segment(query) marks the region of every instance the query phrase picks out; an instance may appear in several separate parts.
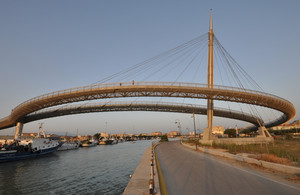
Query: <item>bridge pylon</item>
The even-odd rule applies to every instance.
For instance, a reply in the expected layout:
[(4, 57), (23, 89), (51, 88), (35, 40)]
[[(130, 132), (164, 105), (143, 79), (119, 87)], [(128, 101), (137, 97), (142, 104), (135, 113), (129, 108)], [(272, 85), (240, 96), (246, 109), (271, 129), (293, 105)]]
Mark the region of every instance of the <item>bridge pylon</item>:
[[(210, 26), (208, 36), (209, 40), (208, 41), (208, 70), (207, 75), (208, 73), (207, 80), (207, 87), (210, 88), (214, 88), (214, 49), (213, 44), (214, 35), (212, 21), (212, 12), (211, 10), (210, 17)], [(203, 140), (212, 140), (212, 136), (213, 120), (213, 105), (214, 107), (213, 101), (213, 97), (208, 97), (207, 100), (207, 119), (208, 127), (204, 129), (204, 133)]]
[(21, 122), (17, 122), (16, 129), (14, 137), (14, 139), (20, 141), (21, 139), (21, 137), (23, 129), (23, 123)]

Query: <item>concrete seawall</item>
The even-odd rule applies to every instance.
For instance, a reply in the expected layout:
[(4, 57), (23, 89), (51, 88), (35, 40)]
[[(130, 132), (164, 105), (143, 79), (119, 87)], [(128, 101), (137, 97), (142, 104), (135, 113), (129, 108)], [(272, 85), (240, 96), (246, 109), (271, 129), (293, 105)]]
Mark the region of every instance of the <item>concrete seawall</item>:
[(152, 156), (152, 146), (149, 146), (145, 151), (131, 179), (128, 184), (123, 193), (123, 195), (149, 195), (149, 181), (151, 177), (151, 160), (153, 156), (154, 159), (154, 179), (155, 191), (159, 194), (160, 194), (159, 183), (155, 161), (155, 155)]
[[(269, 162), (264, 161), (239, 155), (237, 154), (238, 155), (231, 154), (227, 152), (222, 152), (217, 150), (200, 147), (197, 147), (197, 150), (202, 151), (202, 152), (218, 156), (226, 157), (232, 159), (258, 165), (263, 167), (275, 170), (285, 173), (294, 174), (300, 174), (300, 168), (298, 167), (294, 167), (280, 164)], [(183, 146), (190, 149), (195, 150), (196, 150), (196, 146), (192, 146), (188, 144), (182, 143)]]

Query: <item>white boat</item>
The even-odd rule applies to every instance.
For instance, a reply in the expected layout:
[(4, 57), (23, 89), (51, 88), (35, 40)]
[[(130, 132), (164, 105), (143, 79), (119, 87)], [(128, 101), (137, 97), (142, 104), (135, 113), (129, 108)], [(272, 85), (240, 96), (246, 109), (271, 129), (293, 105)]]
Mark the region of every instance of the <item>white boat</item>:
[(122, 138), (119, 138), (118, 141), (118, 143), (122, 143), (126, 141)]
[(78, 149), (80, 144), (79, 142), (69, 142), (65, 141), (67, 142), (63, 142), (61, 147), (57, 149), (59, 150), (58, 151), (70, 150), (74, 149)]
[(112, 140), (111, 144), (117, 144), (118, 142), (118, 140), (117, 139), (112, 137), (112, 138), (109, 139)]

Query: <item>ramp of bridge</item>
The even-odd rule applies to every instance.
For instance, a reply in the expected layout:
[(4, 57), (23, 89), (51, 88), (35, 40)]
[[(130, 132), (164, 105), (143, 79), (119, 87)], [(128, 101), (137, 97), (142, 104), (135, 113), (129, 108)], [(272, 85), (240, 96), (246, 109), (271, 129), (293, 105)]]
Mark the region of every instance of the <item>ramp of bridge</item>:
[(283, 113), (279, 118), (277, 118), (265, 125), (267, 127), (275, 126), (286, 122), (292, 119), (296, 115), (296, 111), (292, 103), (280, 97), (262, 92), (237, 88), (220, 86), (214, 86), (214, 88), (209, 88), (206, 84), (173, 82), (124, 82), (120, 83), (111, 83), (85, 86), (57, 91), (39, 96), (28, 100), (14, 108), (9, 116), (0, 120), (0, 129), (4, 129), (13, 126), (18, 122), (22, 122), (25, 116), (42, 109), (63, 104), (83, 101), (90, 100), (111, 98), (132, 97), (141, 97), (145, 96), (150, 97), (175, 97), (188, 98), (207, 99), (211, 98), (215, 100), (229, 101), (234, 102), (250, 104), (269, 108), (277, 110)]

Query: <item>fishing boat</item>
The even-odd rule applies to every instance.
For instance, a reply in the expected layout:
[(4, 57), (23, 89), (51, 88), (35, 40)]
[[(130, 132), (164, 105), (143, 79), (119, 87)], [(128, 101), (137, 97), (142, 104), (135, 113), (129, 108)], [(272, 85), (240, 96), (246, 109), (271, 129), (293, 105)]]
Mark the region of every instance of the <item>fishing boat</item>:
[(44, 130), (42, 132), (43, 135), (41, 135), (41, 127), (40, 125), (40, 130), (37, 137), (32, 139), (20, 140), (22, 141), (14, 140), (0, 140), (0, 162), (3, 162), (19, 160), (47, 155), (55, 152), (61, 145), (61, 143), (57, 140), (50, 140), (48, 137), (47, 139)]
[(47, 155), (53, 153), (60, 147), (60, 143), (56, 140), (51, 140), (47, 138), (35, 138), (30, 140), (16, 141), (16, 140), (11, 143), (4, 143), (0, 148), (0, 162), (2, 162), (18, 160), (30, 158)]

